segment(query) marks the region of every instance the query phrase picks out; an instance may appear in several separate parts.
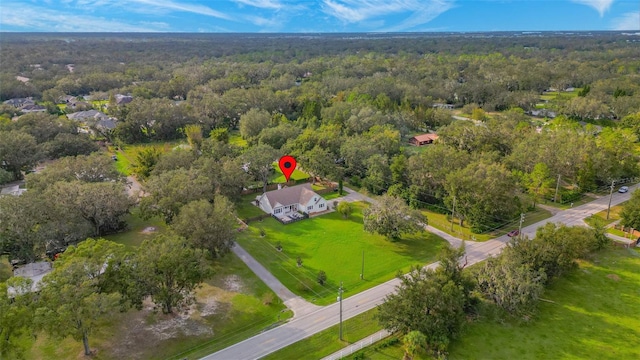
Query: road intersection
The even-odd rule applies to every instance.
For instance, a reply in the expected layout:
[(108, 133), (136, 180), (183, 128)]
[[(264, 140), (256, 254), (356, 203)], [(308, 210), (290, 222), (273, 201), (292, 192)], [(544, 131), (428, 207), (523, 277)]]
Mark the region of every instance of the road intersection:
[[(278, 350), (310, 336), (338, 323), (339, 315), (339, 304), (335, 304), (308, 310), (302, 314), (298, 314), (287, 323), (262, 333), (202, 358), (204, 360), (239, 360), (258, 359)], [(548, 223), (562, 223), (570, 226), (575, 225), (585, 225), (583, 219), (608, 208), (609, 196), (604, 196), (586, 204), (562, 211), (549, 218), (523, 228), (522, 235), (534, 238), (537, 229)], [(396, 278), (342, 300), (343, 318), (345, 320), (372, 309), (383, 302), (386, 295), (392, 293), (400, 282)], [(485, 242), (466, 242), (466, 260), (468, 266), (484, 260), (491, 256), (497, 255), (508, 242), (509, 238), (505, 235)], [(629, 199), (631, 194), (639, 185), (630, 186), (630, 191), (626, 193), (614, 193), (611, 199), (611, 206), (619, 204)], [(450, 242), (452, 246), (459, 246), (462, 241), (447, 234), (444, 238)], [(426, 228), (441, 236), (441, 231), (430, 227)], [(437, 262), (426, 266), (430, 268), (438, 267)], [(367, 197), (366, 201), (376, 201)]]

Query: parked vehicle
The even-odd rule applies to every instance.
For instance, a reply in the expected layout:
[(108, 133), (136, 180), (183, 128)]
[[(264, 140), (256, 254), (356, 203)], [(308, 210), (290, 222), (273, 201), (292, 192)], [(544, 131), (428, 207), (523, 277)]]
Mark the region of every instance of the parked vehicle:
[(628, 192), (629, 189), (628, 186), (623, 186), (617, 191), (620, 193), (624, 193)]
[(512, 237), (518, 236), (519, 234), (519, 230), (515, 229), (517, 230), (513, 230), (508, 233), (507, 232), (507, 236)]

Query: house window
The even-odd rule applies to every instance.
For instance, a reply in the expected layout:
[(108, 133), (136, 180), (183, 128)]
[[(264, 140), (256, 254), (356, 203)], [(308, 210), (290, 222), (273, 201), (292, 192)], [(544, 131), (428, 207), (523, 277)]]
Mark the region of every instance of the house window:
[(274, 210), (274, 214), (278, 214), (282, 212), (282, 208), (278, 208)]
[(324, 208), (325, 204), (324, 203), (320, 203), (322, 204), (319, 204), (319, 208)]
[(307, 210), (312, 210), (313, 208), (313, 206), (307, 206)]

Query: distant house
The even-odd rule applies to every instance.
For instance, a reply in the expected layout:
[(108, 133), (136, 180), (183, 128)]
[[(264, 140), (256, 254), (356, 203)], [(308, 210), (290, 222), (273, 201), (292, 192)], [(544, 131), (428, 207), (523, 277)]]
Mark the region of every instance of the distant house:
[(15, 196), (19, 196), (26, 191), (27, 191), (27, 189), (21, 188), (17, 185), (13, 185), (11, 186), (5, 187), (0, 190), (0, 196), (9, 195)]
[(416, 146), (421, 146), (429, 144), (432, 144), (437, 138), (438, 140), (438, 134), (428, 133), (427, 134), (417, 135), (409, 139), (409, 143)]
[(301, 212), (311, 214), (326, 211), (328, 207), (325, 199), (313, 191), (310, 184), (304, 184), (280, 189), (267, 192), (257, 198), (258, 206), (264, 211), (277, 217), (284, 217), (291, 213)]
[(129, 103), (133, 101), (133, 97), (131, 96), (120, 94), (116, 94), (115, 96), (116, 104), (119, 105), (123, 105)]
[(446, 109), (450, 110), (454, 109), (454, 105), (453, 104), (439, 103), (435, 103), (431, 106), (434, 108)]
[(30, 97), (26, 98), (15, 98), (4, 101), (3, 103), (6, 104), (13, 106), (17, 108), (21, 108), (25, 106), (31, 105), (35, 105), (35, 101)]
[(112, 118), (107, 118), (109, 119), (101, 119), (96, 122), (96, 128), (102, 130), (111, 130), (115, 128), (117, 124), (116, 120)]
[(20, 111), (24, 113), (37, 112), (44, 112), (47, 110), (46, 107), (39, 105), (26, 105), (22, 107), (21, 106)]
[(95, 120), (96, 121), (110, 119), (107, 115), (99, 111), (95, 110), (86, 110), (88, 111), (83, 111), (67, 114), (67, 117), (72, 120), (79, 121)]

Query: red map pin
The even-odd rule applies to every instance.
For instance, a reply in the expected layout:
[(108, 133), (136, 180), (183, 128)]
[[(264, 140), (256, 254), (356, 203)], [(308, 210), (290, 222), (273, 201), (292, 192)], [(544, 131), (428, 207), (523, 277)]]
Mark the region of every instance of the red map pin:
[(295, 169), (297, 163), (294, 157), (288, 155), (282, 156), (279, 161), (279, 167), (285, 177), (287, 182), (289, 181), (291, 175)]

